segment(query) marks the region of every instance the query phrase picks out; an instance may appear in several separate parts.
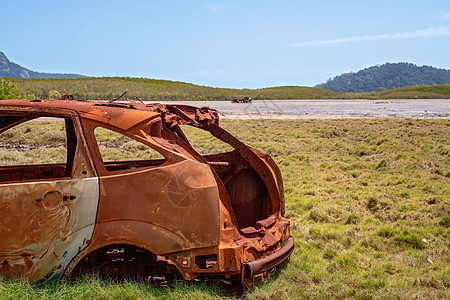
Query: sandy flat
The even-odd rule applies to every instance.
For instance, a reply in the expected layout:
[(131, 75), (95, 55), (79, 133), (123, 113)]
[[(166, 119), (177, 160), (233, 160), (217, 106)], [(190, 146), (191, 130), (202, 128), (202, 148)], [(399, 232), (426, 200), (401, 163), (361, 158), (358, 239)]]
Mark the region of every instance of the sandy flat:
[(221, 113), (221, 117), (227, 119), (321, 119), (366, 118), (401, 118), (424, 119), (446, 119), (450, 118), (450, 99), (400, 99), (378, 100), (366, 100), (362, 99), (350, 100), (340, 100), (324, 99), (322, 100), (255, 100), (251, 103), (232, 103), (229, 101), (193, 101), (161, 102), (169, 104), (181, 104), (197, 106), (201, 107), (206, 106), (216, 109)]

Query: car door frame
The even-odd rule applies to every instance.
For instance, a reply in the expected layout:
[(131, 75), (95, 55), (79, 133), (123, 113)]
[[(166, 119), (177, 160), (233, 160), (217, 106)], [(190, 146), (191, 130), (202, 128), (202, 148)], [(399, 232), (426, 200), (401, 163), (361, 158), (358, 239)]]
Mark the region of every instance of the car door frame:
[[(0, 211), (3, 215), (3, 221), (0, 227), (0, 239), (12, 242), (7, 244), (3, 242), (3, 249), (0, 249), (0, 260), (2, 264), (0, 275), (8, 278), (23, 277), (33, 282), (38, 281), (61, 278), (66, 267), (77, 254), (89, 245), (94, 231), (99, 195), (99, 188), (98, 177), (91, 157), (89, 153), (78, 114), (74, 111), (63, 109), (37, 108), (30, 109), (25, 107), (3, 106), (1, 113), (5, 115), (25, 115), (31, 118), (44, 117), (55, 117), (63, 119), (70, 119), (73, 125), (74, 136), (69, 137), (69, 130), (66, 131), (67, 144), (69, 138), (77, 138), (73, 156), (73, 162), (70, 177), (64, 177), (0, 182)], [(66, 160), (66, 166), (71, 164)]]

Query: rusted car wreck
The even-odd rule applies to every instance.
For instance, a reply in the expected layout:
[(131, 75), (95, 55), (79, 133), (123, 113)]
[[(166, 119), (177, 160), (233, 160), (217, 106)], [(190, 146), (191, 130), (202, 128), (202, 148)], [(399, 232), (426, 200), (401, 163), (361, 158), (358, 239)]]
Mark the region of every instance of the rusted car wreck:
[[(290, 223), (284, 216), (284, 201), (283, 186), (280, 170), (268, 155), (245, 144), (220, 127), (217, 111), (211, 109), (179, 105), (145, 104), (131, 100), (127, 103), (55, 100), (1, 100), (0, 105), (0, 133), (6, 133), (17, 125), (40, 118), (58, 118), (64, 121), (67, 155), (66, 163), (57, 164), (9, 165), (0, 167), (0, 276), (7, 278), (23, 277), (33, 282), (73, 277), (93, 271), (102, 275), (123, 278), (130, 277), (147, 278), (180, 274), (187, 280), (203, 276), (218, 276), (239, 279), (247, 289), (255, 279), (261, 279), (268, 271), (288, 258), (293, 250), (294, 242), (290, 234)], [(125, 157), (115, 162), (104, 161), (94, 133), (97, 127), (116, 132), (158, 152), (160, 159), (129, 160)], [(234, 151), (202, 156), (191, 145), (179, 125), (189, 125), (208, 131), (212, 136), (231, 145)]]
[(246, 97), (242, 98), (235, 98), (230, 101), (233, 103), (250, 103), (252, 102), (252, 98), (250, 97)]

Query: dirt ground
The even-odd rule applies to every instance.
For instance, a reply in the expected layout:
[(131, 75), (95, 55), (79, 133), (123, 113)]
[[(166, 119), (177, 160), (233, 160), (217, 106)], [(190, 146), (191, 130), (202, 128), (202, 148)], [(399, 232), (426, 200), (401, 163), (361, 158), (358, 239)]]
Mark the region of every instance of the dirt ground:
[(216, 109), (221, 113), (221, 118), (234, 119), (331, 119), (354, 118), (398, 118), (427, 119), (445, 119), (450, 118), (450, 99), (400, 99), (378, 100), (367, 100), (362, 99), (358, 100), (255, 100), (251, 103), (232, 103), (228, 101), (214, 101), (162, 102), (170, 104), (183, 104), (197, 106), (201, 107), (206, 106)]

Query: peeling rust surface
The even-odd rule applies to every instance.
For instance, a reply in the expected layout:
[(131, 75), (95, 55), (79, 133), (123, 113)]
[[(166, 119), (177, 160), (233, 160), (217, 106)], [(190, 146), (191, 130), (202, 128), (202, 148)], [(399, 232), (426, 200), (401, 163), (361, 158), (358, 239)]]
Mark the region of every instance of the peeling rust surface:
[[(0, 100), (0, 133), (24, 121), (40, 117), (60, 116), (66, 119), (69, 162), (64, 166), (43, 165), (38, 168), (29, 166), (0, 167), (0, 217), (0, 277), (25, 277), (32, 281), (74, 276), (95, 270), (106, 276), (121, 277), (158, 278), (179, 273), (187, 280), (203, 275), (233, 277), (239, 278), (245, 288), (249, 288), (253, 280), (289, 257), (293, 247), (289, 229), (290, 223), (284, 216), (284, 198), (283, 185), (280, 171), (270, 156), (243, 143), (219, 126), (218, 112), (210, 108), (179, 105), (147, 104), (129, 99), (127, 103), (59, 100)], [(125, 157), (120, 161), (112, 163), (103, 161), (94, 133), (99, 126), (126, 136), (153, 149), (163, 156), (164, 160), (130, 161)], [(202, 156), (193, 148), (179, 125), (190, 125), (210, 132), (212, 136), (232, 146), (234, 150), (227, 153)], [(40, 172), (50, 172), (61, 175), (39, 181)], [(13, 181), (20, 176), (22, 181)]]
[[(153, 244), (146, 246), (147, 249), (157, 254), (166, 253), (200, 247), (218, 245), (219, 241), (219, 206), (217, 186), (209, 168), (205, 165), (197, 164), (190, 160), (185, 160), (181, 162), (157, 168), (126, 174), (101, 177), (101, 195), (97, 223), (106, 229), (104, 231), (96, 230), (94, 240), (102, 241), (102, 246), (118, 239), (130, 243), (137, 240), (153, 240)], [(117, 220), (132, 219), (135, 228), (131, 231), (126, 224), (118, 224)], [(114, 226), (113, 224), (117, 224), (113, 234), (105, 227)], [(131, 194), (133, 193), (125, 206), (123, 201)], [(146, 189), (142, 186), (148, 183), (152, 189)]]
[[(79, 250), (85, 247), (92, 234), (95, 222), (95, 215), (98, 198), (98, 180), (94, 178), (77, 180), (28, 183), (14, 183), (1, 185), (0, 190), (0, 246), (0, 275), (7, 277), (26, 277), (33, 281), (39, 280), (48, 275), (55, 276), (49, 272), (57, 273), (58, 266), (65, 267)], [(63, 194), (75, 196), (74, 200), (63, 201)]]

